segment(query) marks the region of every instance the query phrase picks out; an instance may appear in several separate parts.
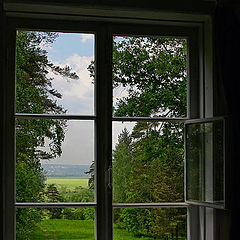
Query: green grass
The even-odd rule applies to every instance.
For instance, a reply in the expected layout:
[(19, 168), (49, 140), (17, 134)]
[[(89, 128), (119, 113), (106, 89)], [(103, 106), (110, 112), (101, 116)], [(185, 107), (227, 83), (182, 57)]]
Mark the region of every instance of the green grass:
[(153, 240), (153, 238), (147, 237), (136, 237), (131, 233), (130, 233), (127, 231), (123, 229), (120, 229), (115, 226), (113, 228), (113, 240)]
[(43, 220), (39, 226), (39, 229), (32, 235), (31, 240), (46, 240), (44, 239), (53, 240), (59, 239), (70, 240), (94, 240), (94, 222), (91, 220), (74, 220), (59, 219), (55, 219), (51, 220)]
[(82, 186), (80, 187), (88, 188), (88, 179), (78, 178), (47, 178), (46, 183), (47, 184), (55, 184), (61, 186), (65, 186), (67, 189), (72, 190), (76, 187)]
[[(32, 235), (30, 239), (33, 240), (60, 240), (94, 240), (94, 221), (90, 220), (77, 220), (55, 219), (51, 219), (53, 220), (47, 219), (49, 220), (43, 220), (36, 231)], [(114, 225), (114, 240), (151, 240), (154, 238), (135, 237), (130, 233), (125, 230), (119, 229)]]

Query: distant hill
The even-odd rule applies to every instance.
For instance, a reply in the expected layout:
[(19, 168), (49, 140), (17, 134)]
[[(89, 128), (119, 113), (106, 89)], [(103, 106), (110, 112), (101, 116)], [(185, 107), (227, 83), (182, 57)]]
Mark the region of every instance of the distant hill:
[(76, 177), (89, 178), (89, 175), (85, 173), (85, 172), (89, 171), (90, 165), (77, 165), (59, 164), (42, 164), (42, 168), (43, 168), (45, 173), (47, 177)]

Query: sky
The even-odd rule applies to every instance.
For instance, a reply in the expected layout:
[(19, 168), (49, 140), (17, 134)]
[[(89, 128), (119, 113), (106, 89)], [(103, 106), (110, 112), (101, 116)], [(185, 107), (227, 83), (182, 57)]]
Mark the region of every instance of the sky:
[[(57, 90), (62, 94), (62, 99), (56, 101), (67, 110), (67, 114), (94, 115), (94, 87), (87, 68), (94, 59), (94, 34), (64, 33), (59, 33), (59, 36), (54, 43), (49, 46), (44, 46), (48, 53), (49, 60), (56, 65), (63, 66), (67, 65), (71, 67), (73, 71), (77, 73), (80, 79), (76, 80), (67, 79), (50, 72), (49, 77), (53, 78), (52, 83), (52, 87)], [(68, 126), (65, 135), (65, 139), (62, 145), (62, 156), (47, 162), (43, 161), (43, 163), (58, 164), (72, 164), (87, 165), (91, 164), (94, 158), (94, 121), (84, 121), (68, 120), (67, 123)], [(118, 135), (126, 125), (131, 130), (133, 123), (119, 123), (113, 123), (113, 150), (118, 140)], [(125, 95), (124, 91), (117, 89), (114, 94), (115, 97), (121, 97), (121, 93)]]
[[(57, 90), (62, 94), (62, 98), (57, 100), (58, 104), (63, 106), (67, 110), (67, 114), (94, 115), (94, 86), (88, 72), (87, 68), (94, 59), (94, 34), (83, 34), (59, 33), (59, 36), (53, 44), (44, 47), (48, 54), (48, 59), (55, 65), (62, 66), (62, 67), (67, 65), (71, 67), (73, 71), (77, 73), (80, 79), (74, 80), (62, 77), (53, 73), (49, 73), (48, 77), (52, 77), (52, 87)], [(67, 129), (65, 133), (65, 138), (62, 144), (62, 155), (58, 158), (46, 161), (42, 161), (43, 163), (58, 164), (65, 164), (90, 165), (94, 157), (94, 121), (85, 121), (67, 120)], [(49, 143), (46, 140), (46, 145)]]

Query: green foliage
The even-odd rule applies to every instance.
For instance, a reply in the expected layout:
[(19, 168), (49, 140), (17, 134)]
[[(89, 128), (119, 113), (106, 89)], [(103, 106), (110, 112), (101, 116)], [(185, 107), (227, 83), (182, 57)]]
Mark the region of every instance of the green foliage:
[(38, 210), (40, 209), (30, 208), (17, 208), (16, 211), (16, 222), (17, 238), (15, 239), (22, 240), (28, 240), (32, 239), (31, 236), (31, 235), (35, 228), (37, 223), (38, 223), (42, 220), (41, 211)]
[(50, 71), (68, 78), (75, 79), (79, 79), (75, 72), (73, 74), (68, 66), (62, 67), (56, 66), (48, 60), (46, 51), (41, 46), (46, 44), (47, 45), (51, 44), (56, 39), (57, 35), (55, 33), (27, 32), (23, 32), (19, 31), (17, 35), (16, 46), (16, 75), (17, 79), (16, 86), (16, 112), (33, 113), (61, 113), (65, 111), (62, 107), (57, 105), (56, 100), (51, 99), (50, 97), (61, 98), (61, 94), (56, 90), (52, 88), (51, 81), (52, 79), (47, 76)]
[[(113, 87), (126, 90), (125, 96), (116, 100), (113, 112), (113, 116), (136, 117), (186, 117), (187, 109), (187, 40), (178, 38), (144, 37), (116, 37), (113, 46)], [(184, 158), (183, 125), (167, 122), (137, 122), (131, 134), (124, 129), (113, 154), (113, 201), (130, 203), (173, 202), (183, 202), (183, 187), (184, 179), (183, 172)], [(181, 236), (186, 239), (186, 212), (181, 210), (147, 209), (138, 211), (134, 208), (115, 211), (114, 220), (120, 226), (140, 235), (150, 235), (155, 238), (164, 239), (173, 238), (177, 239)], [(94, 62), (89, 67), (90, 74), (94, 79)]]
[(94, 208), (65, 208), (63, 211), (62, 216), (64, 219), (73, 220), (94, 220), (95, 217), (95, 213)]
[[(186, 116), (186, 88), (187, 84), (186, 77), (186, 40), (179, 39), (148, 37), (125, 37), (114, 42), (113, 57), (113, 77), (114, 87), (123, 87), (127, 88), (128, 96), (118, 99), (114, 111), (114, 116), (151, 116), (182, 117)], [(183, 170), (184, 157), (183, 142), (183, 128), (182, 124), (151, 122), (137, 122), (131, 134), (124, 129), (113, 154), (113, 198), (115, 202), (137, 203), (166, 202), (183, 202), (183, 185), (184, 181)], [(185, 226), (186, 222), (186, 212), (178, 209), (130, 209), (122, 209), (115, 212), (114, 221), (120, 226), (138, 235), (152, 236), (159, 239), (186, 236)]]
[(153, 212), (155, 220), (155, 224), (151, 226), (151, 230), (153, 234), (153, 236), (162, 239), (173, 239), (174, 235), (177, 240), (180, 236), (186, 239), (186, 209), (182, 209), (174, 208), (171, 209), (167, 208), (163, 209), (159, 208), (161, 209), (155, 209)]
[(86, 174), (90, 174), (90, 177), (88, 181), (88, 185), (90, 189), (94, 189), (94, 184), (95, 180), (94, 176), (95, 172), (95, 162), (93, 161), (90, 166), (90, 167), (89, 171), (85, 172)]
[(131, 175), (133, 160), (131, 154), (131, 139), (128, 132), (126, 128), (125, 128), (121, 134), (120, 134), (118, 139), (119, 141), (116, 151), (114, 151), (113, 158), (113, 187), (113, 201), (116, 202), (123, 202), (126, 200), (127, 196), (127, 192), (126, 190), (129, 184), (129, 178)]
[(44, 185), (42, 181), (43, 177), (42, 172), (38, 170), (40, 169), (35, 164), (29, 161), (23, 162), (19, 161), (16, 165), (16, 201), (19, 202), (37, 202), (42, 200), (43, 198), (43, 187)]
[[(171, 134), (170, 139), (162, 133), (158, 126), (143, 122), (135, 125), (131, 135), (124, 129), (119, 138), (119, 142), (113, 154), (113, 198), (114, 202), (136, 203), (167, 202), (179, 202), (183, 201), (183, 185), (184, 181), (183, 170), (183, 156), (184, 152), (182, 143), (174, 143)], [(155, 211), (155, 209), (122, 209), (115, 213), (114, 220), (121, 227), (138, 235), (142, 235), (146, 236), (151, 235), (160, 238), (175, 234), (185, 236), (186, 213), (177, 210), (169, 209), (169, 212), (163, 211)], [(170, 225), (163, 225), (162, 222), (171, 223)]]
[[(45, 198), (45, 201), (50, 202), (93, 202), (94, 200), (94, 190), (86, 188), (84, 188), (80, 186), (73, 189), (68, 188), (65, 186), (58, 185), (52, 184), (46, 184), (46, 189), (44, 194)], [(81, 220), (94, 220), (95, 213), (94, 212), (94, 208), (50, 208), (46, 210), (44, 214), (45, 214), (46, 218), (54, 219), (58, 219)]]
[[(66, 113), (63, 107), (57, 104), (56, 99), (61, 97), (60, 93), (52, 88), (51, 81), (52, 79), (47, 76), (50, 71), (68, 78), (74, 79), (78, 79), (77, 75), (71, 72), (71, 69), (67, 66), (62, 68), (51, 63), (47, 57), (47, 52), (40, 47), (45, 44), (51, 44), (57, 38), (57, 34), (53, 33), (25, 32), (18, 31), (16, 41), (16, 112), (21, 113), (38, 113), (42, 114), (53, 113)], [(61, 155), (61, 145), (64, 138), (64, 133), (66, 125), (66, 121), (51, 119), (47, 120), (33, 119), (16, 119), (15, 126), (16, 124), (16, 200), (20, 202), (38, 202), (43, 199), (44, 181), (45, 180), (43, 172), (40, 162), (41, 159), (50, 159)], [(33, 225), (40, 221), (40, 210), (18, 210), (16, 215), (17, 221), (17, 239), (28, 239)], [(45, 145), (47, 138), (49, 142), (49, 152), (44, 151), (39, 148)]]
[[(80, 187), (75, 187), (74, 190), (70, 190), (65, 188), (60, 188), (60, 192), (62, 196), (64, 202), (93, 202), (94, 200), (94, 190), (86, 188)], [(94, 220), (95, 213), (94, 212), (94, 208), (64, 208), (62, 214), (62, 218), (72, 220)]]
[(120, 212), (120, 217), (116, 223), (117, 223), (118, 227), (128, 230), (129, 232), (133, 232), (136, 236), (143, 236), (141, 235), (147, 236), (151, 236), (151, 232), (150, 230), (151, 226), (153, 223), (152, 216), (153, 218), (152, 211), (148, 209), (138, 209), (134, 208), (132, 209), (121, 209)]
[(93, 202), (94, 200), (94, 190), (86, 188), (84, 188), (80, 186), (76, 187), (72, 190), (68, 189), (64, 187), (60, 187), (59, 190), (63, 198), (63, 201), (66, 202)]
[(141, 116), (162, 115), (171, 117), (172, 116), (186, 116), (186, 79), (187, 75), (186, 66), (186, 40), (173, 38), (145, 37), (125, 37), (119, 41), (114, 41), (113, 52), (113, 77), (114, 87), (122, 86), (128, 89), (128, 96), (119, 100), (115, 109), (114, 110), (114, 115), (119, 116)]
[[(47, 197), (47, 202), (62, 202), (62, 198), (55, 184), (49, 184), (46, 186), (46, 190), (45, 194)], [(48, 216), (52, 219), (56, 219), (61, 218), (62, 213), (62, 209), (60, 208), (49, 208), (48, 211), (49, 211)]]

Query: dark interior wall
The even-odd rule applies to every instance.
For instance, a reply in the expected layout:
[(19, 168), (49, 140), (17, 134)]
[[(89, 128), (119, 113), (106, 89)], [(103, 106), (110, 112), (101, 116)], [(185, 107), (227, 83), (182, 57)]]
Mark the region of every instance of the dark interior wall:
[[(96, 7), (106, 8), (129, 9), (134, 9), (155, 10), (180, 12), (199, 13), (206, 13), (212, 10), (215, 6), (216, 0), (180, 0), (182, 1), (176, 0), (157, 0), (159, 1), (153, 0), (130, 0), (132, 1), (124, 0), (67, 0), (68, 6), (82, 6), (91, 7), (98, 8)], [(61, 6), (62, 4), (66, 5), (66, 0), (5, 0), (6, 3), (15, 3), (22, 4), (20, 3), (39, 4), (49, 4)]]
[[(2, 0), (0, 0), (0, 113), (2, 113), (3, 109), (3, 93), (2, 80), (4, 77), (4, 33), (3, 35), (5, 28), (5, 22), (3, 8)], [(3, 200), (2, 196), (3, 186), (3, 167), (2, 146), (3, 138), (2, 129), (2, 125), (3, 123), (1, 118), (0, 120), (0, 192), (1, 190), (0, 197), (0, 222), (3, 222)], [(0, 224), (0, 239), (3, 239), (3, 224)]]
[[(240, 79), (239, 69), (240, 47), (240, 26), (239, 22), (240, 16), (240, 5), (230, 1), (223, 1), (219, 2), (220, 7), (215, 10), (216, 1), (194, 0), (186, 0), (182, 1), (176, 0), (159, 1), (153, 0), (134, 0), (130, 1), (124, 0), (68, 0), (69, 6), (85, 6), (89, 8), (124, 9), (136, 10), (136, 9), (160, 11), (165, 11), (191, 13), (211, 13), (214, 17), (215, 39), (214, 37), (215, 59), (215, 86), (217, 86), (214, 99), (217, 106), (216, 110), (218, 115), (227, 114), (232, 115), (233, 123), (233, 135), (232, 139), (233, 155), (233, 166), (231, 174), (233, 179), (232, 190), (232, 205), (234, 209), (232, 217), (226, 212), (219, 212), (217, 221), (219, 225), (218, 231), (223, 231), (218, 235), (223, 237), (222, 240), (228, 239), (228, 237), (224, 237), (224, 227), (228, 224), (231, 228), (232, 236), (239, 235), (239, 226), (238, 216), (240, 216), (240, 208), (238, 201), (240, 194), (239, 181), (240, 183), (240, 175), (239, 142), (240, 136), (239, 117)], [(0, 112), (2, 112), (3, 97), (2, 79), (4, 79), (4, 46), (5, 14), (3, 8), (3, 0), (0, 0), (0, 92)], [(51, 3), (52, 5), (60, 6), (66, 4), (66, 0), (4, 0), (5, 4), (19, 4), (23, 3), (42, 4)], [(1, 154), (0, 169), (0, 189), (2, 190), (3, 161)], [(2, 154), (2, 118), (0, 124), (0, 151)], [(3, 211), (2, 197), (0, 201), (1, 218)], [(1, 235), (3, 233), (2, 224), (0, 224), (0, 239), (4, 239)], [(223, 96), (227, 101), (222, 102)], [(232, 222), (231, 227), (229, 222)], [(229, 239), (235, 239), (233, 237)]]
[[(227, 212), (221, 212), (217, 221), (221, 222), (220, 224), (219, 231), (222, 231), (229, 224), (231, 231), (231, 235), (230, 239), (234, 239), (239, 233), (239, 224), (240, 208), (239, 203), (240, 189), (239, 185), (240, 179), (240, 150), (239, 146), (240, 132), (239, 118), (240, 108), (240, 76), (239, 72), (240, 40), (240, 15), (237, 15), (238, 9), (233, 7), (233, 5), (225, 5), (221, 4), (216, 10), (214, 17), (215, 35), (215, 39), (214, 43), (215, 47), (215, 70), (216, 68), (215, 84), (218, 90), (215, 99), (217, 110), (220, 114), (225, 114), (230, 115), (232, 120), (231, 153), (232, 166), (230, 176), (232, 181), (231, 188), (231, 207), (232, 211), (231, 218), (227, 217)], [(227, 108), (223, 109), (222, 100), (223, 93), (226, 100)]]

